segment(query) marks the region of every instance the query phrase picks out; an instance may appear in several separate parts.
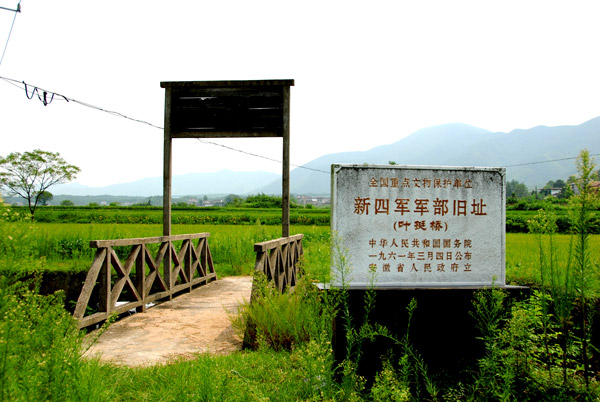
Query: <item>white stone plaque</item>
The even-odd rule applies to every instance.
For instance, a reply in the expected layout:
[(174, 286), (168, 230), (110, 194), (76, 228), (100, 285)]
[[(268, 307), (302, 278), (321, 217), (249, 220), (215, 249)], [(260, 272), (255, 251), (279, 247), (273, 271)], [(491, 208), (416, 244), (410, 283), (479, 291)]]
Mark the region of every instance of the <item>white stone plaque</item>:
[(366, 287), (375, 273), (375, 287), (454, 287), (492, 285), (505, 285), (505, 168), (446, 167), (383, 165), (337, 165), (332, 165), (332, 235), (337, 236), (344, 249), (352, 271), (347, 285), (351, 287)]

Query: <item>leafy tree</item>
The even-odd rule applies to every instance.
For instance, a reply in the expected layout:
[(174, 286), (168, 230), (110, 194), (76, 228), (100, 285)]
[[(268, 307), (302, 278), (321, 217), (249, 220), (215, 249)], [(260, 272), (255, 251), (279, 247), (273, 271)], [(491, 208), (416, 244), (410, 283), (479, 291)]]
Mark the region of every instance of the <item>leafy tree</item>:
[(507, 182), (506, 191), (508, 197), (523, 198), (529, 196), (529, 191), (525, 184), (517, 181), (513, 179), (513, 180)]
[(62, 201), (61, 201), (60, 205), (63, 206), (74, 206), (74, 205), (73, 201), (66, 199)]
[(0, 159), (0, 185), (9, 190), (12, 194), (20, 196), (27, 200), (29, 209), (32, 216), (34, 216), (35, 210), (43, 193), (50, 187), (55, 184), (64, 183), (73, 180), (80, 169), (74, 165), (70, 165), (57, 153), (53, 153), (36, 149), (37, 150), (21, 153), (17, 152), (11, 153), (7, 156)]
[(47, 191), (43, 191), (39, 194), (38, 198), (38, 202), (43, 206), (45, 206), (49, 205), (49, 203), (53, 198), (53, 194)]
[(239, 196), (235, 194), (229, 194), (225, 199), (225, 205), (231, 205), (236, 206), (242, 203), (242, 198)]

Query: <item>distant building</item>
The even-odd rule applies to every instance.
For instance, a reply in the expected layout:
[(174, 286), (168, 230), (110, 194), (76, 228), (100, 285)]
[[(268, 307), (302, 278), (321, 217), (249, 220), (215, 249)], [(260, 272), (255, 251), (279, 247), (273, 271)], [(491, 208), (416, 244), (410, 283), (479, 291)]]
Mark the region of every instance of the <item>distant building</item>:
[(330, 197), (319, 196), (299, 195), (297, 196), (296, 197), (296, 202), (300, 205), (304, 206), (308, 205), (321, 206), (330, 205)]
[[(590, 183), (590, 187), (592, 190), (593, 191), (597, 193), (600, 191), (600, 181), (591, 181)], [(579, 195), (580, 194), (579, 189), (575, 183), (571, 183), (569, 184), (571, 188), (571, 189), (575, 195)]]

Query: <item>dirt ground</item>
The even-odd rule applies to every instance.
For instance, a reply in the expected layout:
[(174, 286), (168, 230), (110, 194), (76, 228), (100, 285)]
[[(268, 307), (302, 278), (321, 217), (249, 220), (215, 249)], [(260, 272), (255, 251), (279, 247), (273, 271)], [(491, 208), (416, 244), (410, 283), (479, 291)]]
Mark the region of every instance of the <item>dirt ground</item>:
[[(236, 335), (229, 318), (228, 312), (234, 312), (241, 301), (249, 301), (252, 284), (252, 277), (226, 277), (198, 288), (193, 291), (151, 308), (142, 313), (135, 313), (112, 324), (88, 350), (85, 356), (97, 356), (103, 361), (129, 366), (153, 365), (159, 363), (166, 363), (170, 360), (191, 357), (198, 353), (225, 354), (241, 349), (241, 339)], [(88, 339), (94, 336), (93, 332), (88, 335)]]

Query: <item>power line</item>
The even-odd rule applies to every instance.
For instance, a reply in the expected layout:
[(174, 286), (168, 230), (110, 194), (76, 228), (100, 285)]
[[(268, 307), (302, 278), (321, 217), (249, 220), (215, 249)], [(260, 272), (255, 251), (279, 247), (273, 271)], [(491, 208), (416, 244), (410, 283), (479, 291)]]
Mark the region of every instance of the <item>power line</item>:
[[(284, 163), (280, 160), (276, 159), (257, 154), (256, 154), (238, 149), (221, 144), (210, 141), (203, 139), (198, 139), (200, 142), (210, 144), (216, 146), (223, 147), (223, 148), (242, 153), (248, 155), (279, 163)], [(330, 174), (330, 172), (325, 171), (300, 165), (290, 164), (291, 166), (304, 169), (322, 173)]]
[(15, 13), (13, 19), (9, 33), (4, 48), (2, 55), (0, 59), (0, 65), (2, 64), (8, 45), (12, 32), (16, 18), (17, 14), (21, 12), (21, 6), (20, 8), (21, 1), (19, 1), (19, 2), (16, 9), (15, 10), (3, 7), (0, 7), (1, 8), (5, 10), (12, 11)]
[[(119, 112), (106, 109), (72, 98), (66, 96), (53, 91), (47, 90), (35, 85), (30, 85), (22, 81), (0, 76), (1, 79), (17, 87), (25, 90), (25, 93), (28, 99), (32, 99), (36, 93), (38, 98), (45, 106), (49, 105), (52, 101), (57, 99), (75, 103), (93, 109), (107, 113), (117, 117), (124, 118), (138, 123), (145, 124), (158, 129), (164, 129), (161, 127), (153, 124), (144, 120), (133, 118)], [(30, 94), (29, 87), (33, 88)]]
[[(511, 165), (505, 166), (506, 168), (523, 166), (539, 164), (554, 162), (577, 159), (577, 157), (568, 157), (564, 158), (550, 160), (533, 162), (529, 162), (525, 163)], [(590, 154), (590, 156), (599, 156), (600, 154)]]
[[(132, 121), (150, 126), (157, 129), (164, 130), (164, 128), (144, 120), (133, 118), (119, 112), (108, 110), (85, 102), (70, 98), (55, 92), (43, 89), (37, 86), (29, 85), (33, 89), (30, 96), (27, 85), (24, 81), (20, 81), (6, 77), (0, 76), (1, 79), (18, 88), (25, 90), (26, 96), (31, 100), (36, 93), (41, 102), (46, 106), (52, 102), (55, 98), (79, 104), (83, 106), (107, 113), (117, 117), (125, 118)], [(203, 143), (221, 147), (232, 151), (267, 160), (279, 163), (284, 163), (280, 160), (246, 151), (207, 140), (198, 138), (199, 141)], [(577, 157), (567, 157), (565, 158), (555, 159), (543, 161), (529, 162), (518, 164), (508, 165), (504, 167), (508, 168), (539, 164), (577, 159)], [(290, 166), (322, 173), (330, 174), (330, 172), (301, 165), (290, 164)], [(590, 154), (590, 156), (599, 156), (600, 154)]]
[[(37, 94), (38, 99), (46, 106), (56, 99), (79, 104), (83, 106), (107, 113), (117, 117), (124, 118), (132, 121), (150, 126), (164, 131), (164, 128), (144, 120), (133, 118), (119, 112), (109, 110), (83, 102), (49, 90), (33, 85), (29, 85), (33, 90), (29, 91), (27, 83), (6, 77), (0, 76), (1, 79), (16, 87), (24, 90), (28, 99), (32, 99)], [(283, 164), (283, 161), (242, 150), (214, 142), (202, 139), (198, 139), (200, 142), (224, 148), (233, 151)], [(319, 172), (329, 174), (329, 172), (304, 166), (299, 165), (289, 164), (294, 167)]]

